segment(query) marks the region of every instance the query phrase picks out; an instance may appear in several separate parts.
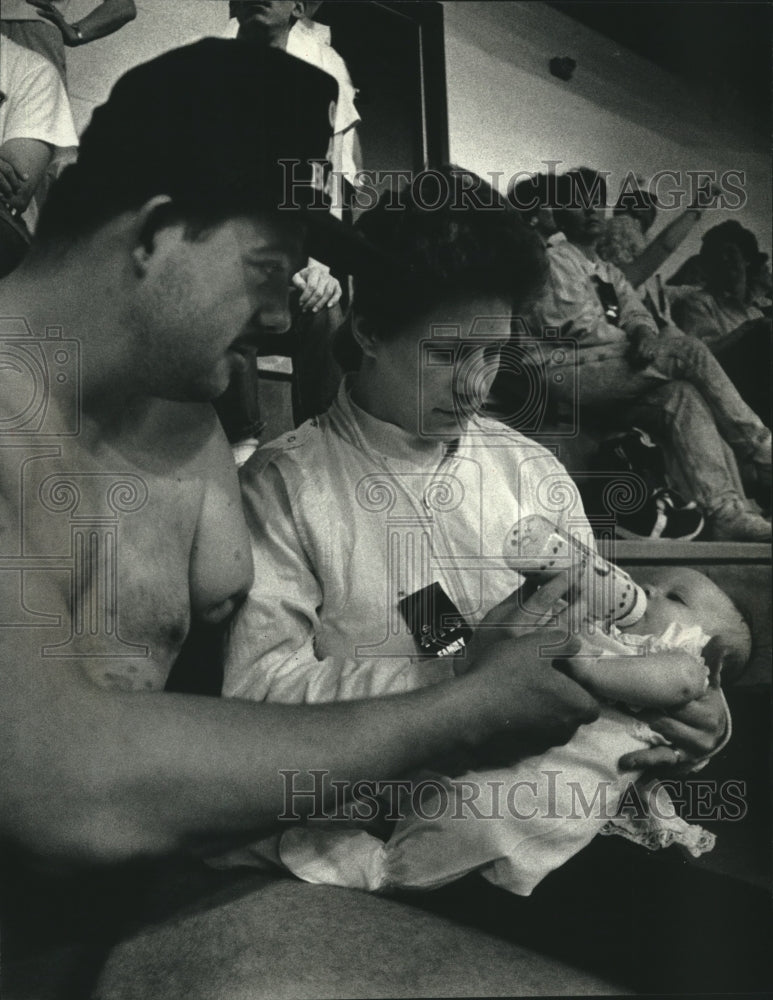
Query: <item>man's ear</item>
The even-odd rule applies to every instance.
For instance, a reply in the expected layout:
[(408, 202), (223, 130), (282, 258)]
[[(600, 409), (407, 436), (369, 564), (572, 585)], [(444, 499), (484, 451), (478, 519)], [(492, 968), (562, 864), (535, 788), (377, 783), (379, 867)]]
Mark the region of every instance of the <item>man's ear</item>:
[(368, 357), (375, 357), (377, 350), (378, 336), (371, 322), (363, 317), (355, 313), (351, 319), (351, 329), (353, 337), (363, 354)]
[(133, 229), (133, 238), (132, 259), (139, 274), (144, 274), (148, 263), (156, 248), (158, 235), (161, 230), (169, 226), (173, 217), (171, 197), (164, 195), (157, 195), (145, 202), (135, 214)]

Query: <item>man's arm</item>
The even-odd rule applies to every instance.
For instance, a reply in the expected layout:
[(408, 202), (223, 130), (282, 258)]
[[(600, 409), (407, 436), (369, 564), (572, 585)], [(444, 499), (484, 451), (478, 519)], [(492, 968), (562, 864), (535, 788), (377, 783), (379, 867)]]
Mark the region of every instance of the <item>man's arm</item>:
[(70, 47), (80, 46), (112, 34), (136, 17), (136, 6), (133, 0), (104, 0), (91, 12), (75, 24), (69, 24), (58, 9), (48, 0), (26, 0), (31, 5), (38, 9), (42, 17), (49, 21), (59, 29), (66, 45)]
[(620, 308), (620, 326), (629, 335), (637, 329), (645, 329), (656, 335), (658, 334), (658, 327), (653, 317), (631, 284), (619, 269), (611, 264), (606, 264), (609, 275), (617, 296)]
[(638, 288), (654, 274), (669, 258), (687, 237), (702, 216), (702, 209), (692, 205), (670, 223), (649, 243), (641, 254), (629, 263), (621, 265), (620, 269), (633, 288)]
[[(408, 695), (319, 706), (259, 705), (236, 700), (165, 694), (124, 694), (95, 687), (72, 662), (43, 660), (19, 643), (15, 650), (5, 645), (0, 687), (0, 837), (27, 848), (38, 857), (66, 864), (116, 863), (179, 851), (206, 851), (245, 841), (271, 828), (287, 806), (282, 770), (299, 770), (301, 780), (313, 770), (324, 769), (330, 781), (389, 778), (448, 749), (470, 747), (497, 733), (519, 735), (559, 728), (565, 740), (577, 725), (596, 718), (596, 702), (574, 683), (549, 667), (549, 656), (565, 655), (578, 649), (556, 647), (556, 633), (546, 632), (488, 650), (470, 674)], [(296, 811), (307, 814), (315, 804), (307, 798), (293, 802)]]
[(643, 367), (652, 362), (656, 356), (658, 348), (659, 328), (653, 317), (635, 290), (620, 270), (613, 265), (607, 264), (609, 275), (617, 296), (620, 308), (620, 326), (625, 332), (631, 346), (627, 354), (628, 362), (636, 369)]
[[(330, 781), (376, 780), (395, 776), (446, 751), (463, 751), (497, 733), (521, 738), (549, 733), (553, 743), (567, 738), (578, 724), (595, 718), (596, 704), (580, 687), (550, 667), (551, 659), (577, 650), (550, 631), (482, 651), (470, 673), (420, 691), (366, 701), (354, 700), (328, 705), (281, 705), (163, 693), (127, 693), (94, 685), (87, 677), (85, 662), (41, 656), (38, 630), (8, 627), (0, 631), (0, 838), (25, 847), (37, 857), (70, 865), (121, 862), (180, 851), (208, 853), (251, 840), (272, 828), (286, 808), (284, 770), (300, 771), (296, 786), (309, 787), (313, 771), (325, 771)], [(316, 804), (312, 797), (292, 801), (297, 813), (308, 813)]]

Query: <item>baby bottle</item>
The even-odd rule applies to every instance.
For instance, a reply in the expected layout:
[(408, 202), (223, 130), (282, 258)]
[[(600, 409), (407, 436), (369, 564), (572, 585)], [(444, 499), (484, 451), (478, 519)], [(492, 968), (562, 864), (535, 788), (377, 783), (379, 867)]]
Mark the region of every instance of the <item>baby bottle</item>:
[(578, 564), (584, 567), (578, 581), (583, 603), (587, 608), (587, 619), (608, 624), (613, 622), (619, 627), (634, 625), (646, 611), (647, 599), (643, 591), (623, 570), (608, 563), (592, 550), (577, 539), (566, 534), (541, 515), (529, 515), (516, 522), (507, 534), (504, 546), (504, 557), (508, 565), (527, 578), (541, 584)]

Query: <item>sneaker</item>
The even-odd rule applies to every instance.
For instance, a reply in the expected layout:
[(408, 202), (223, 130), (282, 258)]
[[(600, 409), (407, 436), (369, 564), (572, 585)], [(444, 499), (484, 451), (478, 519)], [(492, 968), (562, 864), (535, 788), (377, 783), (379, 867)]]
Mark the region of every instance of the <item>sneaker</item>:
[(704, 529), (704, 518), (694, 502), (686, 503), (674, 492), (667, 489), (660, 489), (651, 494), (643, 506), (633, 513), (618, 517), (615, 527), (616, 534), (622, 538), (641, 538), (688, 541), (697, 537)]
[(751, 512), (745, 508), (741, 501), (736, 500), (724, 505), (710, 516), (708, 528), (708, 537), (713, 540), (722, 541), (771, 542), (771, 523), (760, 515)]

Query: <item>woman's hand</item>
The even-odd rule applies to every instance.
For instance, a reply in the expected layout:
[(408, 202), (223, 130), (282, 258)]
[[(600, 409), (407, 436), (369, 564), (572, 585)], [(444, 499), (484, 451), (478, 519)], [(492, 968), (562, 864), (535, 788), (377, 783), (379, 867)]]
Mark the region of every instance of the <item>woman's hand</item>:
[(642, 713), (641, 717), (647, 721), (652, 729), (668, 740), (671, 746), (652, 747), (624, 755), (619, 762), (620, 770), (638, 770), (656, 768), (679, 772), (689, 772), (696, 763), (702, 760), (718, 747), (726, 733), (728, 723), (726, 706), (720, 688), (720, 678), (723, 661), (728, 651), (719, 640), (714, 639), (704, 648), (703, 655), (709, 669), (709, 685), (704, 695), (679, 709), (668, 713)]
[(559, 616), (565, 613), (577, 591), (577, 583), (583, 569), (579, 568), (571, 572), (561, 572), (529, 594), (530, 587), (527, 582), (490, 610), (476, 627), (475, 642), (476, 647), (503, 640), (519, 638), (540, 627), (549, 624), (568, 628), (565, 619), (559, 622)]

